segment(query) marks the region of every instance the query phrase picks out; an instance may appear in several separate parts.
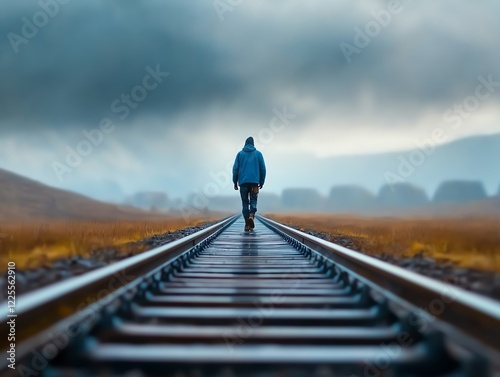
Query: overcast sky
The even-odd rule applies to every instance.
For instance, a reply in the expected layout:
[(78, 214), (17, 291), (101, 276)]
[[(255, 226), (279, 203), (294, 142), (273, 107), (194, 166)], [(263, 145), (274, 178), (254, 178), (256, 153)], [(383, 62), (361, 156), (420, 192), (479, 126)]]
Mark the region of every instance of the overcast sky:
[[(320, 157), (401, 150), (415, 147), (415, 140), (427, 139), (438, 126), (446, 129), (447, 142), (467, 136), (500, 132), (499, 87), (482, 88), (481, 99), (467, 103), (475, 109), (461, 115), (460, 127), (452, 128), (453, 122), (442, 117), (475, 93), (482, 80), (500, 82), (500, 2), (494, 0), (472, 1), (445, 0), (401, 1), (400, 6), (389, 9), (387, 1), (275, 1), (247, 0), (193, 1), (72, 0), (63, 5), (51, 0), (26, 2), (3, 0), (0, 5), (0, 166), (53, 185), (94, 193), (97, 184), (126, 194), (141, 189), (163, 190), (175, 196), (204, 187), (211, 174), (226, 170), (247, 136), (253, 135), (271, 170), (290, 170), (290, 175), (297, 174), (287, 163), (287, 156), (308, 155)], [(74, 149), (86, 139), (83, 133), (99, 127), (104, 117), (108, 132), (74, 168), (67, 164), (68, 147)], [(269, 190), (279, 192), (289, 182), (273, 182)], [(61, 170), (64, 163), (72, 172)]]

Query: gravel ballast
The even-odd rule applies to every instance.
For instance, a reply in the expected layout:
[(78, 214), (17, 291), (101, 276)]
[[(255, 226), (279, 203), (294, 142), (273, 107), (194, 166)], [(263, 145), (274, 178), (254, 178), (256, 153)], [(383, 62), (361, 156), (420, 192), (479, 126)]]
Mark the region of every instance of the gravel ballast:
[(466, 290), (481, 294), (500, 301), (500, 274), (496, 273), (469, 268), (464, 268), (457, 265), (450, 261), (437, 261), (434, 259), (426, 256), (422, 253), (418, 253), (412, 256), (402, 257), (392, 255), (387, 253), (377, 254), (373, 254), (363, 250), (357, 250), (352, 239), (346, 236), (331, 237), (328, 233), (314, 231), (310, 229), (301, 230), (301, 231), (325, 240), (379, 259), (386, 262), (432, 278), (457, 286)]
[[(22, 270), (16, 270), (16, 295), (22, 294), (47, 285), (108, 265), (137, 254), (137, 250), (147, 250), (164, 245), (199, 231), (218, 222), (214, 221), (175, 231), (171, 231), (128, 244), (126, 248), (120, 247), (101, 248), (93, 251), (88, 257), (76, 256), (58, 259), (50, 264), (43, 265), (39, 267)], [(468, 268), (463, 268), (449, 261), (437, 261), (420, 253), (407, 257), (400, 257), (384, 253), (374, 255), (363, 250), (357, 250), (365, 254), (429, 277), (452, 284), (461, 288), (500, 300), (500, 274)], [(356, 251), (353, 240), (346, 236), (331, 237), (329, 234), (308, 229), (303, 232), (340, 245)], [(1, 299), (6, 299), (6, 286), (7, 280), (5, 271), (4, 277), (0, 283)]]
[[(206, 228), (218, 222), (216, 221), (203, 223), (196, 226), (168, 232), (150, 237), (136, 242), (128, 243), (126, 246), (101, 248), (91, 251), (89, 256), (75, 256), (58, 259), (49, 264), (45, 264), (39, 267), (21, 270), (16, 268), (16, 296), (68, 278), (80, 275), (84, 273), (116, 262), (137, 254), (138, 252), (152, 249), (161, 246), (190, 235)], [(0, 283), (0, 299), (5, 300), (7, 297), (7, 272), (6, 270)]]

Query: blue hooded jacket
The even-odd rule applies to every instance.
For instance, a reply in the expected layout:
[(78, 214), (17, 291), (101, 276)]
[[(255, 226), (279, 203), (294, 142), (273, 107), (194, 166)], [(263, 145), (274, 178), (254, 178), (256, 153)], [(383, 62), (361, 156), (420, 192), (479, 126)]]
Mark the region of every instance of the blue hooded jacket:
[(233, 183), (236, 184), (252, 183), (262, 185), (264, 184), (266, 175), (266, 169), (262, 153), (255, 148), (253, 144), (247, 143), (241, 151), (237, 155), (233, 167)]

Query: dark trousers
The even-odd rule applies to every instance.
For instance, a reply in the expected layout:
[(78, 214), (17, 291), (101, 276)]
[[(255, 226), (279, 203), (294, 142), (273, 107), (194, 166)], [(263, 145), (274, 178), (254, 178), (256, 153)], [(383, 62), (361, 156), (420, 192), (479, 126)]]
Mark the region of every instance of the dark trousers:
[(258, 190), (252, 189), (259, 186), (257, 184), (249, 183), (245, 183), (240, 185), (240, 192), (242, 203), (242, 212), (245, 219), (248, 220), (250, 213), (255, 213), (257, 210), (257, 204)]

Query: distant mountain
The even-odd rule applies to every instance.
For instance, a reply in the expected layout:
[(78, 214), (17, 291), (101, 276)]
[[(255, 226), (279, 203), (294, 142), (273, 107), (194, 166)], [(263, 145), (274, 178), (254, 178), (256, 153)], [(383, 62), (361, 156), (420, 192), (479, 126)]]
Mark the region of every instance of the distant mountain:
[[(493, 134), (463, 138), (452, 142), (439, 144), (427, 149), (427, 154), (418, 148), (385, 153), (335, 156), (322, 158), (307, 154), (294, 153), (290, 154), (283, 154), (283, 160), (288, 162), (285, 168), (275, 169), (269, 165), (269, 181), (279, 182), (286, 187), (312, 187), (327, 195), (333, 186), (346, 185), (359, 185), (376, 194), (384, 184), (407, 183), (423, 188), (426, 192), (429, 198), (433, 197), (439, 185), (444, 181), (465, 180), (481, 181), (489, 195), (494, 194), (499, 189), (500, 177), (500, 170), (497, 165), (500, 160), (500, 134)], [(341, 134), (338, 141), (332, 139), (332, 150), (341, 140)], [(272, 187), (269, 182), (268, 188)]]
[(487, 197), (483, 184), (479, 181), (469, 181), (458, 180), (454, 181), (445, 181), (437, 189), (433, 199), (435, 203), (457, 202), (455, 203), (477, 201), (486, 199)]
[(400, 207), (402, 208), (420, 205), (428, 203), (429, 201), (423, 189), (407, 183), (396, 183), (392, 185), (383, 185), (379, 191), (377, 198), (381, 207)]
[(51, 219), (75, 219), (96, 220), (119, 219), (133, 219), (159, 217), (155, 214), (131, 207), (110, 204), (91, 199), (82, 195), (51, 187), (0, 168), (0, 221), (36, 220)]
[(363, 187), (356, 185), (340, 185), (338, 186), (334, 186), (330, 191), (327, 201), (326, 209), (332, 212), (368, 213), (375, 211), (378, 204), (375, 195)]
[[(500, 159), (500, 134), (462, 138), (453, 142), (430, 145), (428, 141), (416, 141), (416, 149), (385, 153), (321, 158), (301, 153), (284, 154), (282, 159), (287, 164), (279, 169), (268, 163), (268, 182), (260, 195), (272, 195), (272, 199), (266, 203), (259, 199), (259, 211), (317, 211), (331, 213), (353, 213), (369, 215), (415, 215), (495, 214), (498, 208), (500, 173), (498, 166)], [(239, 207), (239, 196), (212, 198), (207, 206), (211, 209), (232, 210)], [(283, 187), (281, 195), (267, 193), (278, 181)], [(340, 141), (332, 140), (332, 149)]]
[[(498, 192), (500, 196), (500, 171), (497, 166), (500, 159), (500, 134), (467, 137), (446, 143), (438, 144), (431, 148), (426, 146), (426, 152), (420, 151), (415, 142), (415, 148), (391, 152), (321, 157), (293, 150), (279, 152), (278, 156), (269, 155), (275, 146), (272, 142), (263, 149), (269, 173), (262, 193), (279, 194), (286, 188), (313, 188), (327, 198), (332, 187), (337, 186), (353, 185), (367, 189), (370, 193), (377, 195), (383, 185), (392, 183), (391, 179), (396, 179), (397, 183), (407, 183), (424, 189), (429, 199), (434, 198), (437, 189), (442, 182), (460, 180), (481, 181), (488, 195)], [(165, 192), (171, 200), (170, 207), (175, 208), (174, 198), (185, 198), (192, 192), (203, 191), (206, 185), (214, 183), (220, 186), (220, 195), (234, 195), (231, 183), (220, 184), (220, 177), (214, 181), (213, 171), (225, 171), (226, 167), (222, 165), (214, 165), (209, 161), (203, 161), (193, 158), (197, 161), (186, 161), (188, 169), (183, 161), (167, 161), (163, 163), (170, 169), (158, 168), (144, 179), (137, 179), (126, 174), (111, 174), (108, 180), (99, 176), (75, 174), (61, 182), (57, 182), (52, 173), (46, 183), (99, 200), (116, 203), (122, 203), (136, 192), (144, 191), (155, 192)], [(332, 152), (344, 142), (340, 131), (338, 137), (331, 140)], [(338, 207), (343, 205), (333, 202), (332, 207)], [(358, 138), (363, 141), (363, 133)]]
[(325, 208), (325, 199), (321, 197), (320, 193), (316, 189), (310, 188), (289, 188), (283, 190), (282, 196), (281, 200), (284, 207), (291, 209), (302, 210), (312, 210), (317, 211), (321, 210)]
[[(376, 216), (500, 216), (500, 196), (486, 197), (482, 186), (479, 182), (471, 181), (444, 181), (437, 193), (437, 200), (430, 201), (423, 189), (413, 185), (404, 183), (399, 183), (392, 186), (386, 185), (382, 186), (377, 196), (360, 186), (352, 185), (333, 186), (328, 197), (321, 196), (314, 188), (289, 188), (284, 190), (281, 196), (275, 194), (263, 193), (259, 194), (258, 209), (260, 213), (279, 212), (283, 213), (318, 212), (334, 214), (352, 214)], [(231, 196), (220, 196), (209, 200), (207, 207), (212, 210), (232, 212), (238, 212), (242, 203), (238, 195)]]

